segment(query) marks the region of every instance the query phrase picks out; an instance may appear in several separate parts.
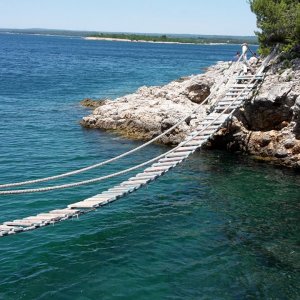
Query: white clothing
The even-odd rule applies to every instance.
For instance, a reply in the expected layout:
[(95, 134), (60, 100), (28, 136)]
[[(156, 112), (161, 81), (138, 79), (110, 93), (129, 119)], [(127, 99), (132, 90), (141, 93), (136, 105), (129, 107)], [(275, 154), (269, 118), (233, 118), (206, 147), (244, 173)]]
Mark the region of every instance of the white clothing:
[(242, 45), (242, 55), (245, 55), (248, 49), (247, 45)]
[(243, 72), (246, 74), (248, 70), (248, 67), (251, 71), (251, 68), (247, 60), (247, 56), (248, 46), (244, 44), (242, 46), (242, 58), (243, 68)]

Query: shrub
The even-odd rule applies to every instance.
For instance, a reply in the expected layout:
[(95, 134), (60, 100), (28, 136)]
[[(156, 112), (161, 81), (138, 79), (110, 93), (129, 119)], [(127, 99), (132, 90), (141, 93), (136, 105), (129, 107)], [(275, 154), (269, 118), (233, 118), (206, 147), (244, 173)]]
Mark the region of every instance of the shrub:
[(281, 44), (281, 49), (286, 52), (290, 52), (291, 51), (300, 44), (300, 5), (299, 0), (249, 0), (250, 5), (252, 12), (256, 14), (257, 18), (257, 26), (261, 31), (256, 32), (260, 45), (260, 50), (261, 54), (265, 54), (269, 53), (271, 48), (277, 43)]

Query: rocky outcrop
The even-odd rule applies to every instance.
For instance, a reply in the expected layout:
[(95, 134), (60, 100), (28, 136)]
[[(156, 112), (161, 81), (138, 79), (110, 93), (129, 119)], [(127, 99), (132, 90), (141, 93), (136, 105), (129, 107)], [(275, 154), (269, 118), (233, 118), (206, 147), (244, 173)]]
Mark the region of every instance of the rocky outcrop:
[[(135, 93), (113, 100), (106, 100), (104, 104), (94, 110), (92, 115), (83, 118), (81, 124), (86, 127), (91, 128), (111, 129), (115, 130), (121, 134), (136, 139), (147, 140), (157, 136), (174, 125), (181, 119), (191, 114), (199, 105), (211, 92), (211, 87), (218, 83), (222, 82), (228, 75), (230, 63), (220, 63), (217, 65), (208, 69), (205, 74), (197, 75), (179, 79), (164, 86), (141, 87)], [(206, 113), (209, 105), (199, 108), (198, 112), (184, 122), (174, 130), (159, 140), (160, 143), (169, 144), (177, 144), (184, 139), (187, 134), (196, 126)]]
[(237, 110), (232, 119), (223, 130), (218, 133), (210, 145), (212, 147), (225, 148), (232, 151), (241, 151), (252, 155), (259, 159), (290, 167), (300, 168), (300, 67), (300, 59), (292, 61), (292, 67), (287, 69), (283, 67), (281, 63), (275, 62), (273, 66), (268, 70), (268, 75), (263, 82), (258, 92), (252, 99), (245, 102), (244, 106)]
[[(226, 79), (234, 73), (240, 72), (240, 68), (235, 70), (229, 69), (230, 63), (221, 62), (207, 70), (205, 74), (191, 76), (174, 81), (164, 86), (142, 87), (135, 93), (113, 100), (107, 100), (94, 110), (92, 114), (82, 119), (81, 124), (86, 127), (93, 128), (112, 129), (131, 138), (148, 140), (160, 134), (171, 127), (181, 119), (192, 113), (196, 109), (200, 109), (174, 130), (159, 140), (160, 143), (169, 144), (178, 144), (193, 130), (205, 115), (211, 111), (212, 105), (224, 96)], [(300, 60), (294, 60), (289, 68), (277, 60), (269, 67), (267, 74), (258, 91), (252, 99), (246, 100), (243, 106), (235, 112), (232, 118), (205, 146), (211, 148), (220, 148), (247, 153), (263, 160), (270, 161), (286, 166), (300, 168)], [(205, 105), (199, 106), (210, 93), (212, 99)]]

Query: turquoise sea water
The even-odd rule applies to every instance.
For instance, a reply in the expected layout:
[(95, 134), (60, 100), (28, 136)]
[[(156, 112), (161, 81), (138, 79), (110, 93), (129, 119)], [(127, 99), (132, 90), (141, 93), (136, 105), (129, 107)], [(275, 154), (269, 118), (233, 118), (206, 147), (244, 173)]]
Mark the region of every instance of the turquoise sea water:
[[(0, 299), (296, 299), (300, 298), (299, 283), (299, 222), (300, 178), (298, 173), (258, 163), (249, 158), (216, 151), (198, 152), (182, 165), (147, 187), (95, 212), (74, 220), (27, 233), (0, 239)], [(4, 183), (48, 176), (89, 165), (114, 156), (140, 144), (103, 131), (82, 129), (77, 122), (90, 111), (79, 106), (79, 100), (88, 97), (117, 97), (133, 91), (143, 85), (161, 85), (179, 77), (197, 73), (219, 60), (231, 60), (238, 46), (223, 45), (213, 46), (148, 44), (87, 41), (78, 38), (0, 34), (0, 182)], [(0, 196), (0, 222), (10, 220), (61, 207), (100, 192), (125, 178), (123, 177), (84, 187), (31, 195)], [(139, 153), (133, 160), (130, 156), (117, 163), (76, 176), (71, 180), (81, 180), (109, 173), (164, 152), (167, 147), (154, 145)], [(63, 183), (69, 180), (61, 180), (57, 183)]]

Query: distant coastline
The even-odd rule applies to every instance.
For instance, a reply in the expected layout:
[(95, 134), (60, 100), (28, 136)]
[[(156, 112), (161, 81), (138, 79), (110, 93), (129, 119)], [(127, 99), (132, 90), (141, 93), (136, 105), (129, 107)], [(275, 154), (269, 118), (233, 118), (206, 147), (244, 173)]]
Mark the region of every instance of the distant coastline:
[(111, 41), (126, 42), (135, 42), (152, 43), (175, 44), (194, 44), (198, 45), (205, 44), (217, 45), (228, 44), (240, 44), (247, 41), (250, 45), (254, 42), (252, 38), (242, 37), (213, 36), (194, 36), (166, 35), (148, 34), (114, 33), (100, 33), (98, 34), (94, 34), (84, 37), (84, 39), (89, 40)]
[(110, 32), (81, 31), (52, 29), (41, 29), (37, 28), (29, 29), (16, 29), (0, 28), (0, 33), (5, 34), (27, 34), (34, 35), (57, 36), (75, 37), (82, 38), (89, 40), (123, 41), (128, 42), (152, 43), (175, 44), (193, 44), (200, 45), (198, 44), (211, 45), (234, 44), (241, 44), (246, 41), (249, 44), (258, 44), (256, 36), (239, 36), (207, 35), (185, 34), (175, 34), (143, 33)]
[(200, 43), (184, 42), (166, 41), (143, 40), (137, 39), (139, 40), (134, 40), (123, 38), (102, 37), (94, 37), (90, 36), (92, 37), (84, 37), (85, 40), (107, 41), (124, 42), (146, 43), (165, 44), (188, 44), (193, 45), (206, 44), (217, 45), (228, 44), (226, 43)]

